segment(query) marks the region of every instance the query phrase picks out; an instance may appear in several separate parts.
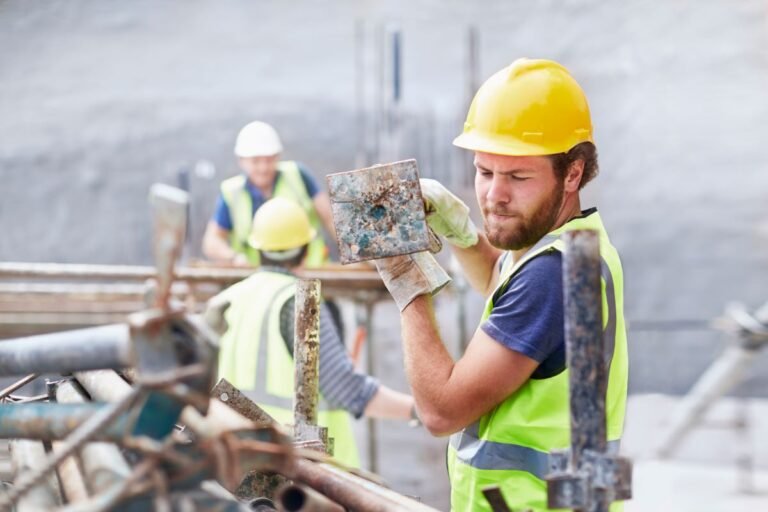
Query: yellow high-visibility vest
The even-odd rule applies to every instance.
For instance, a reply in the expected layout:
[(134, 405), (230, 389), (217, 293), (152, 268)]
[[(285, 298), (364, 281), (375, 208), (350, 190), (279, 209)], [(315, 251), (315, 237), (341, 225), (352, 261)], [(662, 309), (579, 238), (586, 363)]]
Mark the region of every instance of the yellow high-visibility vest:
[[(284, 304), (295, 295), (296, 276), (275, 272), (257, 271), (253, 275), (221, 293), (232, 303), (225, 313), (228, 329), (221, 338), (218, 366), (218, 377), (227, 379), (236, 387), (255, 399), (256, 403), (281, 424), (293, 423), (294, 363), (280, 330), (280, 312)], [(334, 439), (334, 456), (345, 464), (355, 467), (360, 465), (349, 413), (342, 409), (331, 409), (320, 396), (317, 424), (327, 427), (329, 436)]]
[[(312, 199), (308, 194), (297, 163), (293, 161), (282, 161), (277, 164), (277, 174), (273, 197), (283, 197), (293, 200), (302, 207), (309, 217), (310, 223), (317, 233), (316, 237), (309, 244), (306, 262), (307, 267), (318, 267), (328, 262), (328, 250), (322, 235), (322, 224), (314, 207)], [(221, 184), (221, 192), (229, 211), (232, 227), (230, 234), (230, 244), (233, 250), (246, 256), (249, 262), (256, 266), (260, 264), (259, 251), (251, 247), (248, 243), (254, 213), (252, 199), (246, 187), (247, 177), (242, 174), (225, 180)]]
[[(464, 512), (492, 510), (481, 491), (485, 486), (498, 485), (508, 505), (514, 510), (532, 510), (536, 512), (547, 510), (545, 477), (549, 469), (549, 453), (553, 450), (569, 448), (570, 432), (568, 369), (557, 375), (541, 379), (530, 379), (512, 394), (473, 424), (451, 436), (448, 452), (452, 510)], [(481, 322), (488, 318), (493, 307), (493, 296), (507, 287), (510, 280), (526, 262), (548, 251), (563, 251), (564, 244), (560, 237), (566, 230), (593, 229), (599, 232), (602, 275), (603, 328), (606, 345), (606, 363), (610, 368), (606, 400), (606, 415), (609, 449), (617, 450), (622, 433), (626, 406), (628, 370), (627, 342), (623, 310), (623, 272), (617, 251), (611, 244), (598, 213), (594, 210), (581, 217), (572, 220), (543, 238), (518, 261), (503, 267), (497, 290), (489, 297)], [(623, 509), (621, 503), (613, 503), (612, 512)]]

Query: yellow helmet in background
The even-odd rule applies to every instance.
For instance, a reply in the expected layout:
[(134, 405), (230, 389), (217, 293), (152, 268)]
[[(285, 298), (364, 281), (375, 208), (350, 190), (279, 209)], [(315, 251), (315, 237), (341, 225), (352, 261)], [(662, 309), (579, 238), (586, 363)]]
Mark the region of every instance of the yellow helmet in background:
[(308, 244), (316, 235), (316, 230), (311, 227), (309, 219), (306, 213), (297, 203), (282, 197), (274, 197), (263, 204), (257, 211), (254, 217), (249, 241), (250, 245), (257, 249), (270, 252), (275, 251), (285, 251), (298, 248)]
[(584, 92), (565, 67), (551, 60), (522, 58), (492, 75), (478, 90), (469, 109), (462, 134), (453, 141), (456, 146), (475, 151), (504, 155), (527, 156), (546, 155), (566, 152), (581, 142), (593, 142), (592, 125), (588, 103)]

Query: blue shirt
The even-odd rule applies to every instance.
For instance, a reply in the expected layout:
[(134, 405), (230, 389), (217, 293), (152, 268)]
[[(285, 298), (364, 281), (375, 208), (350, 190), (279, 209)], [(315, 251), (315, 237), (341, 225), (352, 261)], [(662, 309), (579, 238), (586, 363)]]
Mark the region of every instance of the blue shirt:
[(562, 254), (557, 251), (550, 251), (535, 257), (526, 263), (512, 278), (504, 291), (494, 296), (494, 306), (488, 319), (481, 325), (481, 329), (496, 341), (509, 348), (539, 362), (539, 367), (532, 373), (532, 378), (546, 378), (556, 375), (565, 369), (565, 350), (564, 307), (562, 273)]
[[(231, 232), (233, 225), (229, 210), (222, 194), (220, 192), (212, 219), (223, 229)], [(303, 182), (309, 197), (313, 198), (319, 193), (319, 188), (316, 182), (307, 169), (302, 165), (297, 163), (301, 176)], [(253, 214), (263, 205), (265, 199), (261, 191), (250, 182), (250, 180), (246, 179), (246, 189), (251, 197)], [(277, 171), (272, 187), (273, 194), (280, 173)]]

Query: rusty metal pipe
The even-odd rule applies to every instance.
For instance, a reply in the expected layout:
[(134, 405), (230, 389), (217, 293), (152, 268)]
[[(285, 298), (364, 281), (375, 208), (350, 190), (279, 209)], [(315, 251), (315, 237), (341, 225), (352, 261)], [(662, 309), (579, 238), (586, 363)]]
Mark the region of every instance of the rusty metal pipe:
[(437, 512), (433, 508), (369, 481), (326, 464), (318, 464), (303, 459), (295, 461), (293, 480), (304, 483), (347, 509), (351, 509), (360, 512)]
[[(99, 493), (126, 479), (131, 474), (131, 468), (116, 445), (104, 442), (92, 442), (85, 445), (79, 452), (90, 491), (94, 493)], [(56, 398), (59, 403), (85, 403), (85, 399), (70, 381), (66, 381), (59, 384), (56, 391)]]
[(320, 319), (320, 281), (316, 279), (301, 279), (297, 281), (295, 300), (295, 333), (294, 352), (295, 370), (294, 425), (317, 425), (318, 416), (317, 412), (319, 387), (319, 341)]
[(132, 365), (133, 353), (128, 326), (124, 323), (105, 326), (11, 339), (0, 342), (0, 376), (26, 375), (32, 373), (64, 373), (80, 370), (126, 367)]
[(304, 485), (292, 484), (284, 485), (278, 492), (277, 497), (277, 504), (280, 510), (288, 512), (344, 512), (344, 508), (327, 497), (312, 489)]

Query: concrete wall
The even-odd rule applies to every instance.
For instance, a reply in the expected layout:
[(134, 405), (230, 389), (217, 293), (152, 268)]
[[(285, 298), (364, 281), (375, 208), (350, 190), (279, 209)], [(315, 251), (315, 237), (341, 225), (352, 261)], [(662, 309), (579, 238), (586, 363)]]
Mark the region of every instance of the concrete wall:
[[(760, 1), (602, 2), (590, 1), (496, 2), (359, 2), (347, 0), (325, 3), (233, 0), (100, 2), (80, 0), (31, 2), (0, 1), (0, 217), (0, 260), (118, 263), (149, 263), (148, 185), (156, 181), (176, 183), (178, 170), (202, 160), (212, 163), (217, 175), (207, 180), (193, 172), (192, 258), (214, 200), (217, 180), (237, 172), (230, 150), (238, 128), (255, 117), (273, 122), (283, 135), (287, 157), (303, 160), (320, 178), (329, 172), (354, 168), (362, 131), (356, 103), (356, 77), (363, 76), (362, 102), (368, 114), (368, 156), (372, 157), (372, 114), (379, 105), (379, 36), (386, 24), (399, 26), (403, 35), (402, 148), (391, 157), (417, 157), (423, 172), (458, 184), (471, 169), (449, 142), (460, 127), (466, 99), (466, 35), (471, 24), (479, 29), (479, 74), (482, 79), (520, 55), (556, 58), (570, 68), (586, 89), (593, 112), (603, 173), (586, 191), (586, 204), (598, 204), (625, 262), (627, 311), (632, 327), (633, 391), (683, 391), (718, 352), (724, 338), (707, 326), (729, 300), (740, 300), (755, 308), (768, 298), (768, 176), (763, 142), (768, 135), (768, 5)], [(755, 373), (740, 392), (762, 394), (765, 382)], [(356, 54), (356, 31), (362, 34), (362, 53)], [(360, 54), (362, 75), (355, 75), (355, 57)]]

